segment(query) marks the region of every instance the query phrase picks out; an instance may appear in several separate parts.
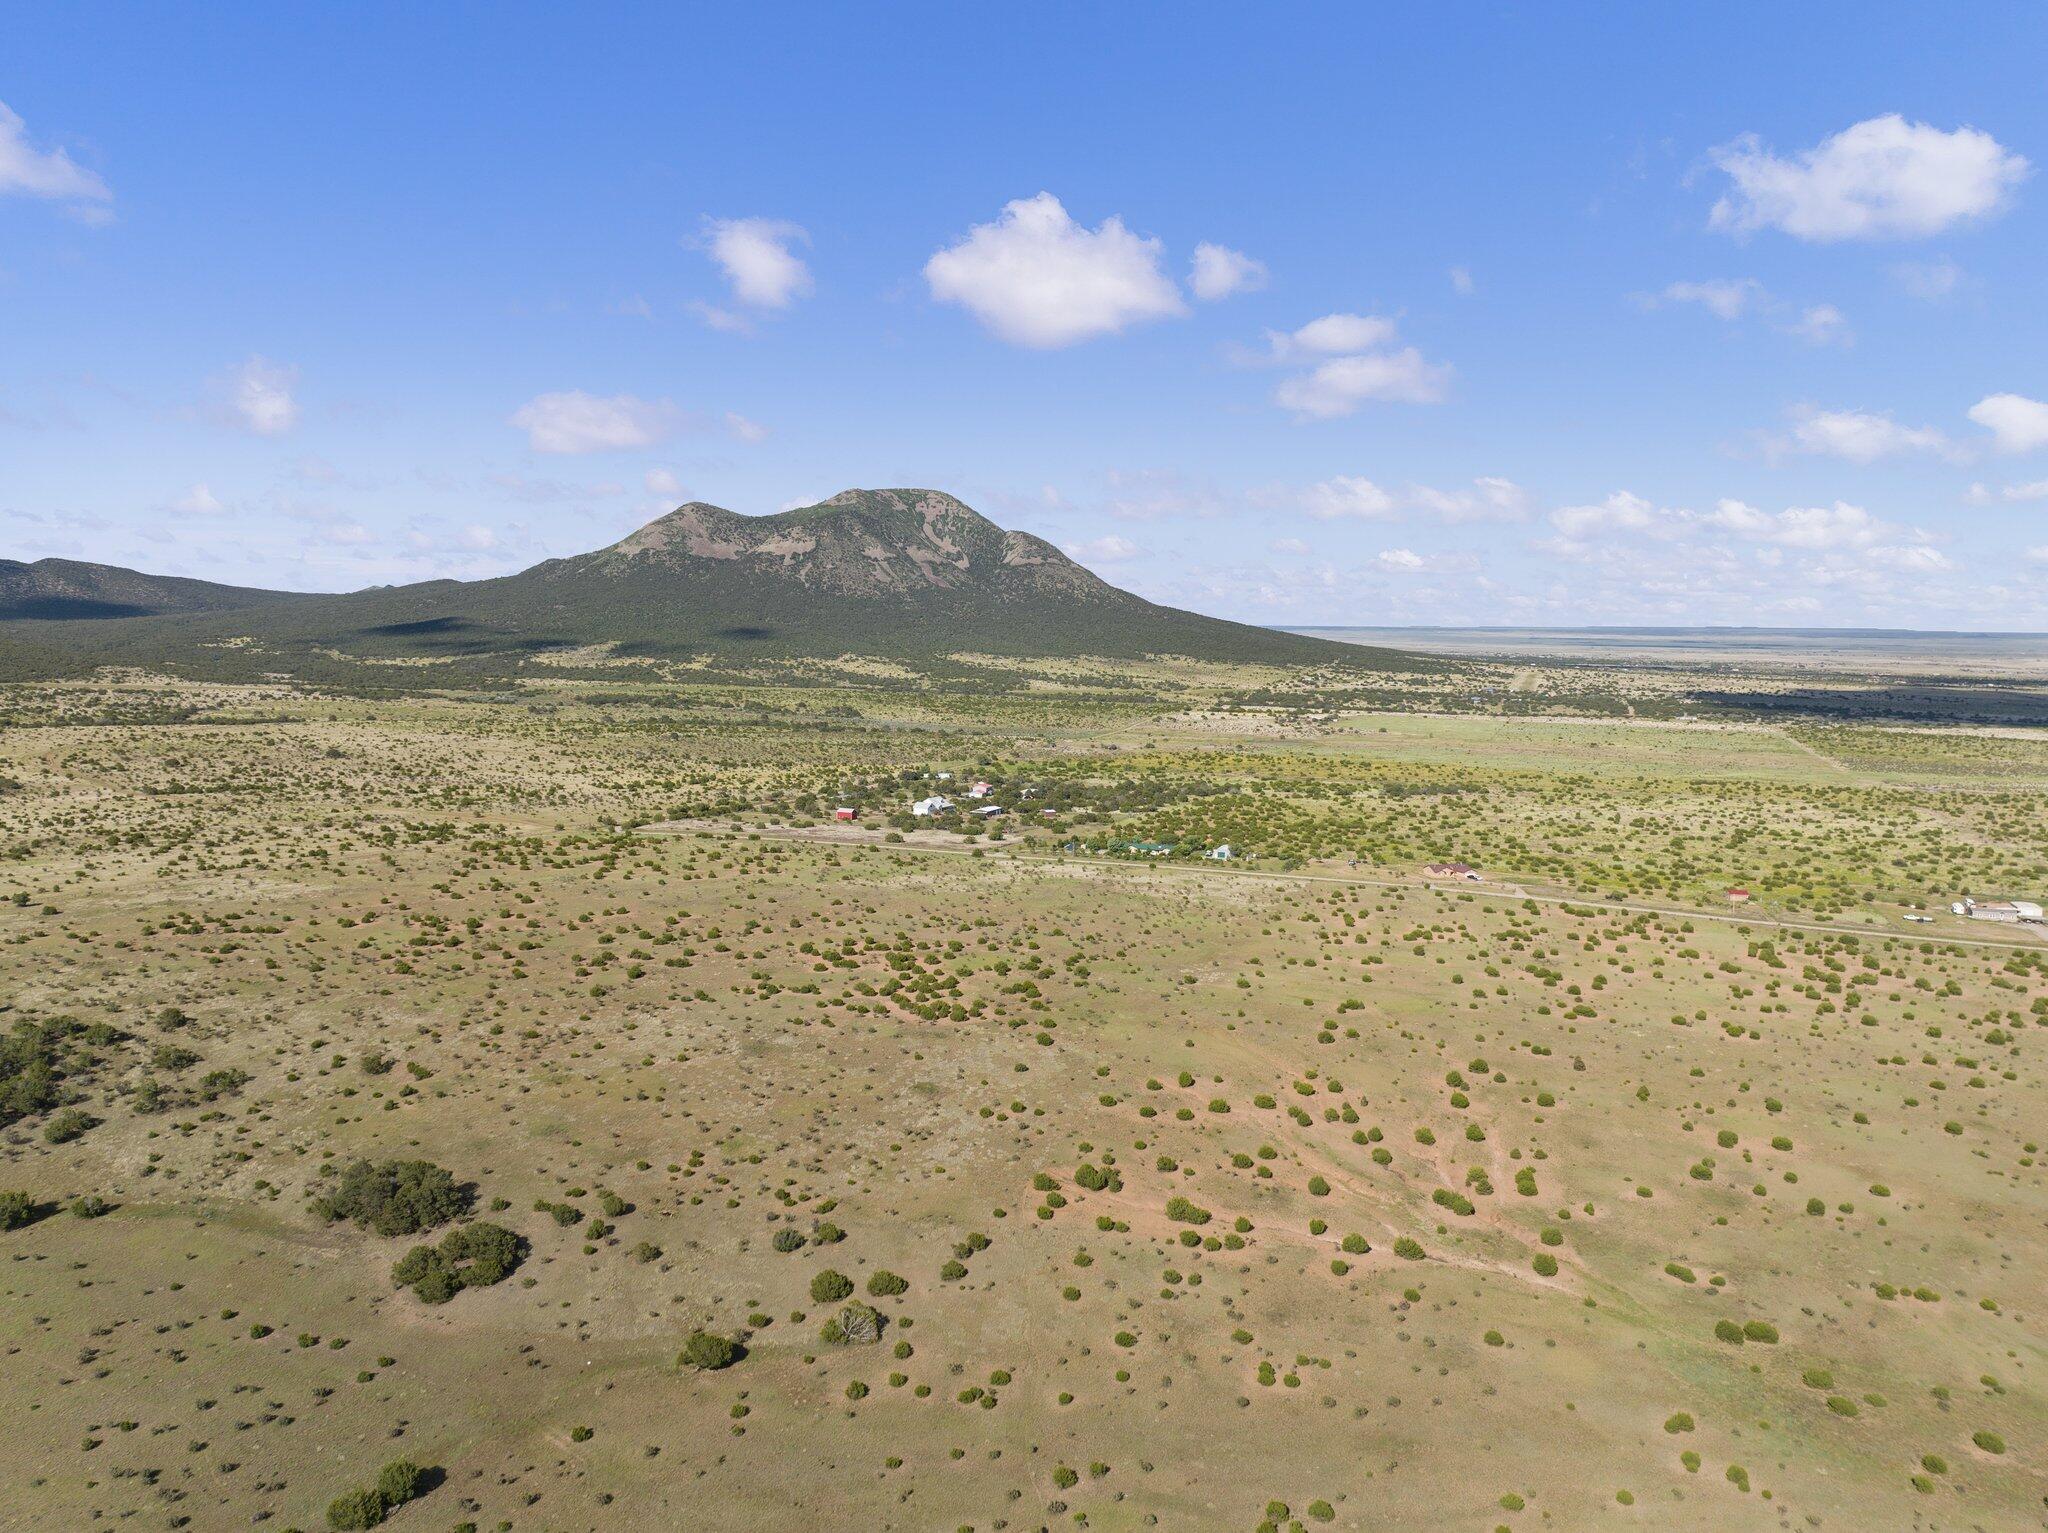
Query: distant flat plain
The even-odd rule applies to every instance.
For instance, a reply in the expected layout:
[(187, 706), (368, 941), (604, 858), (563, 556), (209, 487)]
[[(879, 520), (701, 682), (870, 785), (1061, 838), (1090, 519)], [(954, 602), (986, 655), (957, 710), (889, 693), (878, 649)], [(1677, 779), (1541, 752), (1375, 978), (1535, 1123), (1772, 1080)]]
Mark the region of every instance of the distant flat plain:
[(2048, 677), (2048, 634), (1722, 627), (1694, 628), (1624, 627), (1574, 628), (1306, 627), (1289, 631), (1338, 641), (1455, 656), (1667, 663), (1719, 668), (1738, 666), (1820, 668), (1838, 671), (1999, 675), (2011, 678)]

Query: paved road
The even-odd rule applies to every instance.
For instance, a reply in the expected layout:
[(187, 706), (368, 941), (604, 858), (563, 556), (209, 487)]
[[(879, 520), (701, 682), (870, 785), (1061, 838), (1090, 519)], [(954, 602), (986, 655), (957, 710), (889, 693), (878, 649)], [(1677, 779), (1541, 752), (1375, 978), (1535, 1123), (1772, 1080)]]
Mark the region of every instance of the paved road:
[[(930, 841), (883, 842), (875, 832), (827, 826), (807, 827), (749, 827), (746, 833), (767, 838), (892, 853), (960, 856), (1025, 863), (1069, 864), (1097, 868), (1133, 869), (1194, 877), (1245, 879), (1413, 890), (1431, 888), (1500, 900), (1650, 914), (1755, 927), (1867, 938), (1881, 936), (1967, 946), (2038, 951), (2048, 937), (2016, 934), (2007, 938), (1952, 935), (1932, 927), (1916, 930), (1787, 920), (1750, 913), (1725, 912), (1565, 895), (1533, 894), (1517, 889), (1468, 884), (1435, 884), (1419, 880), (1341, 874), (1258, 870), (1237, 866), (1157, 862), (1134, 863), (1116, 859), (1052, 853), (1031, 853), (988, 846), (971, 847)], [(732, 834), (729, 824), (670, 822), (638, 827), (642, 834), (677, 835), (709, 830)]]

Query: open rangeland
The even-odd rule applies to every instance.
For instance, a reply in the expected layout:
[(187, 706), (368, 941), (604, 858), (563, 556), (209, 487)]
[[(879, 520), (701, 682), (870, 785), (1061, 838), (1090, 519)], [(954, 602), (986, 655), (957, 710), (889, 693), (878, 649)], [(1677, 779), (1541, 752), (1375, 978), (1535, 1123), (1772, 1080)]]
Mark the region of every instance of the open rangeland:
[[(5, 1008), (0, 1470), (38, 1527), (349, 1527), (390, 1464), (397, 1527), (1001, 1529), (2039, 1527), (2048, 1513), (2047, 942), (1947, 910), (2048, 885), (2048, 747), (2027, 731), (1707, 715), (1652, 676), (1566, 717), (1588, 679), (1515, 663), (1445, 682), (1440, 698), (1264, 698), (1270, 676), (1164, 675), (1104, 696), (1085, 667), (974, 698), (901, 687), (887, 665), (745, 688), (628, 673), (437, 697), (125, 678), (9, 687), (0, 753), (0, 958)], [(1476, 865), (1476, 883), (1422, 873), (1446, 857)]]

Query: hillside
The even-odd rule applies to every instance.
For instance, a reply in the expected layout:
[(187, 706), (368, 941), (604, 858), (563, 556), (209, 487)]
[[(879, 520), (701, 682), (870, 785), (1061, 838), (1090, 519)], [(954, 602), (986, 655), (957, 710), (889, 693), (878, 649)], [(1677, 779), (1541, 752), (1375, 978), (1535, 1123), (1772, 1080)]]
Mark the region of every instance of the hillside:
[(1208, 661), (1409, 669), (1423, 663), (1411, 657), (1225, 621), (1154, 604), (1108, 584), (1039, 538), (997, 526), (951, 496), (928, 490), (845, 491), (818, 505), (754, 518), (702, 503), (683, 505), (606, 548), (488, 580), (431, 582), (334, 596), (278, 599), (238, 609), (67, 625), (14, 623), (0, 639), (65, 652), (80, 663), (189, 663), (211, 671), (321, 669), (337, 661), (417, 657), (501, 672), (536, 654), (602, 644), (623, 655), (772, 659), (853, 654), (925, 660), (965, 652), (1018, 656), (1183, 656)]
[(0, 621), (31, 620), (62, 622), (232, 610), (305, 599), (293, 593), (239, 587), (187, 578), (151, 575), (120, 567), (47, 557), (32, 563), (0, 559)]

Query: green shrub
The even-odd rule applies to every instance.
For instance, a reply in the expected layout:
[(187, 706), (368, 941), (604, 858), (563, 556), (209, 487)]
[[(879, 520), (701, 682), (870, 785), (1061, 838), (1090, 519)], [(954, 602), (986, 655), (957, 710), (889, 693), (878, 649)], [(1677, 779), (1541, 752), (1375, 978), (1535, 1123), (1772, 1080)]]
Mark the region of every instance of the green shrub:
[(870, 1276), (866, 1285), (869, 1295), (877, 1297), (895, 1296), (906, 1292), (909, 1286), (908, 1281), (902, 1277), (885, 1269), (880, 1269)]
[(44, 1126), (43, 1137), (50, 1144), (63, 1144), (77, 1139), (101, 1121), (78, 1108), (67, 1108), (52, 1116)]
[(1405, 1260), (1420, 1260), (1425, 1256), (1424, 1248), (1415, 1239), (1408, 1237), (1400, 1237), (1394, 1244), (1395, 1255)]
[(522, 1253), (522, 1239), (512, 1232), (494, 1224), (478, 1223), (453, 1228), (437, 1245), (416, 1245), (393, 1266), (393, 1279), (399, 1286), (412, 1288), (416, 1296), (430, 1304), (445, 1303), (463, 1288), (489, 1286), (501, 1281), (517, 1267)]
[(803, 1233), (792, 1228), (784, 1228), (777, 1231), (772, 1240), (773, 1249), (778, 1253), (789, 1254), (801, 1249), (806, 1243), (806, 1238)]
[(809, 1286), (810, 1298), (817, 1303), (833, 1303), (846, 1298), (854, 1292), (854, 1285), (847, 1276), (833, 1269), (825, 1269), (814, 1275)]
[(338, 1533), (348, 1533), (375, 1528), (383, 1522), (387, 1511), (383, 1498), (375, 1488), (368, 1488), (346, 1492), (331, 1503), (326, 1512), (328, 1527)]
[(688, 1337), (678, 1357), (678, 1366), (691, 1368), (700, 1371), (716, 1371), (731, 1365), (739, 1357), (739, 1347), (726, 1337), (698, 1329)]
[(413, 1234), (447, 1222), (465, 1211), (470, 1197), (444, 1169), (424, 1160), (372, 1162), (360, 1159), (347, 1168), (334, 1190), (313, 1200), (313, 1211), (331, 1222), (347, 1220), (386, 1236)]
[(425, 1475), (424, 1470), (413, 1461), (402, 1459), (386, 1464), (378, 1475), (377, 1490), (388, 1509), (395, 1509), (415, 1499), (421, 1492)]
[(35, 1199), (27, 1193), (16, 1191), (0, 1191), (0, 1231), (14, 1230), (33, 1222), (37, 1216), (39, 1207)]

